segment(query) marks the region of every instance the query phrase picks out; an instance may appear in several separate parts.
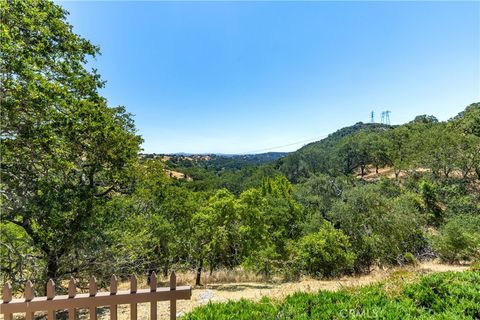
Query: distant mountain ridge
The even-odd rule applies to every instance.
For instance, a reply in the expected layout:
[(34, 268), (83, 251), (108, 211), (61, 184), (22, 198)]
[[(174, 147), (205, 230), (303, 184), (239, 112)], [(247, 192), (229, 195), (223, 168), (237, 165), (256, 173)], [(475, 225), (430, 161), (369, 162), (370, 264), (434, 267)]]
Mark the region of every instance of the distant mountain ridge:
[(273, 161), (283, 157), (289, 154), (291, 152), (271, 152), (263, 153), (241, 154), (236, 154), (214, 153), (197, 153), (180, 152), (176, 153), (141, 153), (140, 155), (144, 157), (160, 157), (164, 156), (171, 157), (215, 157), (236, 158), (248, 160)]
[(249, 166), (257, 166), (274, 162), (288, 155), (288, 152), (266, 152), (268, 153), (254, 154), (200, 154), (186, 153), (164, 154), (140, 154), (140, 157), (147, 159), (160, 158), (165, 161), (166, 161), (169, 166), (174, 167), (182, 166), (183, 167), (190, 167), (193, 165), (199, 165), (205, 168), (213, 168), (217, 170), (224, 169), (240, 169)]

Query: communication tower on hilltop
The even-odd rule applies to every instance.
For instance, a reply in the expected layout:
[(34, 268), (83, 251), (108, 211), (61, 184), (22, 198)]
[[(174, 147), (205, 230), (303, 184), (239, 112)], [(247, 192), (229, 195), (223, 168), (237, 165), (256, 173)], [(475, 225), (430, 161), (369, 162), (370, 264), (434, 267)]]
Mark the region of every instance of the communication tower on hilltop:
[(374, 111), (371, 111), (370, 118), (370, 122), (372, 123), (376, 122), (374, 120)]

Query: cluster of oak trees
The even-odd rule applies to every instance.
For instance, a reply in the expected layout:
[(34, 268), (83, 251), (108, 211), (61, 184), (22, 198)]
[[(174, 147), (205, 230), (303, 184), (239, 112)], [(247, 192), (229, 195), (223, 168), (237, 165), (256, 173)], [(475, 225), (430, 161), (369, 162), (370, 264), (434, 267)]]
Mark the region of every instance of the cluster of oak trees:
[[(19, 284), (28, 279), (43, 281), (47, 278), (61, 280), (73, 276), (84, 280), (93, 274), (106, 281), (113, 272), (122, 277), (132, 273), (147, 274), (152, 271), (167, 273), (172, 268), (194, 269), (197, 273), (195, 281), (199, 285), (202, 272), (211, 272), (220, 268), (246, 268), (269, 277), (274, 274), (295, 277), (304, 274), (321, 277), (368, 271), (372, 266), (411, 263), (419, 258), (437, 256), (451, 262), (480, 258), (480, 196), (478, 183), (480, 178), (480, 104), (473, 104), (455, 118), (445, 123), (423, 116), (406, 125), (392, 128), (380, 125), (365, 126), (305, 148), (276, 162), (219, 173), (216, 169), (204, 169), (191, 181), (170, 179), (164, 172), (165, 164), (156, 159), (139, 160), (141, 138), (137, 134), (132, 118), (123, 107), (110, 108), (99, 92), (104, 83), (96, 71), (86, 69), (86, 61), (98, 53), (98, 48), (74, 33), (66, 20), (67, 13), (58, 5), (46, 0), (30, 2), (11, 0), (0, 6), (2, 20), (0, 48), (1, 62), (1, 203), (0, 262), (1, 280)], [(356, 174), (385, 167), (394, 168), (397, 179), (382, 178), (372, 182), (357, 178)], [(439, 231), (430, 235), (431, 227)]]

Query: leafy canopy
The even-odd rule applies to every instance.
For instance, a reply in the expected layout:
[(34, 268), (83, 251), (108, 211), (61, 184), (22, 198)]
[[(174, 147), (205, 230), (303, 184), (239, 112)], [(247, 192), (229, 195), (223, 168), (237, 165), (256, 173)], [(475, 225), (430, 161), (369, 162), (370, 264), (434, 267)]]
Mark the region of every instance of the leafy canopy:
[(130, 186), (129, 172), (136, 160), (141, 138), (137, 136), (132, 119), (123, 107), (109, 108), (106, 101), (97, 91), (104, 85), (96, 71), (86, 69), (85, 64), (99, 52), (98, 48), (74, 33), (66, 20), (67, 11), (49, 1), (37, 0), (32, 1), (4, 1), (0, 7), (2, 19), (0, 48), (2, 77), (1, 82), (1, 144), (2, 222), (15, 224), (26, 232), (35, 247), (42, 251), (41, 259), (47, 271), (47, 276), (54, 278), (79, 269), (74, 262), (78, 256), (91, 254), (94, 261), (96, 249), (106, 243), (102, 237), (102, 230), (114, 217), (101, 214), (100, 206), (115, 193), (126, 191)]

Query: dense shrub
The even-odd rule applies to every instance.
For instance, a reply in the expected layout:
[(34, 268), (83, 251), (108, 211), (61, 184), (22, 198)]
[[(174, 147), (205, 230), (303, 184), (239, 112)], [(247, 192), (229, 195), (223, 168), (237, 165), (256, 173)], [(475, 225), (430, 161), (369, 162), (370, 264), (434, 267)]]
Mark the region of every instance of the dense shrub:
[(478, 201), (480, 195), (471, 191), (469, 184), (464, 181), (449, 180), (445, 182), (443, 186), (439, 190), (439, 197), (442, 201), (442, 204), (445, 208), (445, 218), (448, 219), (460, 214), (473, 215), (480, 214), (480, 204)]
[(438, 203), (438, 185), (426, 180), (422, 180), (419, 184), (419, 191), (423, 201), (423, 209), (428, 215), (429, 220), (432, 224), (437, 225), (442, 221), (443, 217), (443, 213)]
[(432, 237), (433, 247), (441, 259), (446, 262), (451, 263), (480, 259), (480, 216), (464, 215), (459, 215), (452, 218), (444, 225), (439, 230), (439, 234)]
[(406, 252), (416, 253), (421, 251), (426, 244), (425, 238), (423, 234), (424, 219), (419, 211), (418, 197), (409, 193), (403, 194), (395, 198), (384, 197), (381, 189), (374, 185), (366, 185), (362, 187), (357, 187), (344, 193), (345, 201), (339, 201), (334, 205), (330, 214), (331, 218), (349, 237), (353, 250), (357, 256), (355, 266), (356, 272), (368, 271), (371, 266), (375, 264), (385, 265), (402, 263)]
[(299, 272), (318, 277), (330, 277), (339, 275), (347, 271), (352, 269), (355, 258), (354, 254), (351, 250), (351, 246), (346, 235), (340, 230), (335, 229), (330, 222), (325, 222), (318, 232), (307, 235), (303, 237), (291, 247), (292, 260), (297, 267)]

